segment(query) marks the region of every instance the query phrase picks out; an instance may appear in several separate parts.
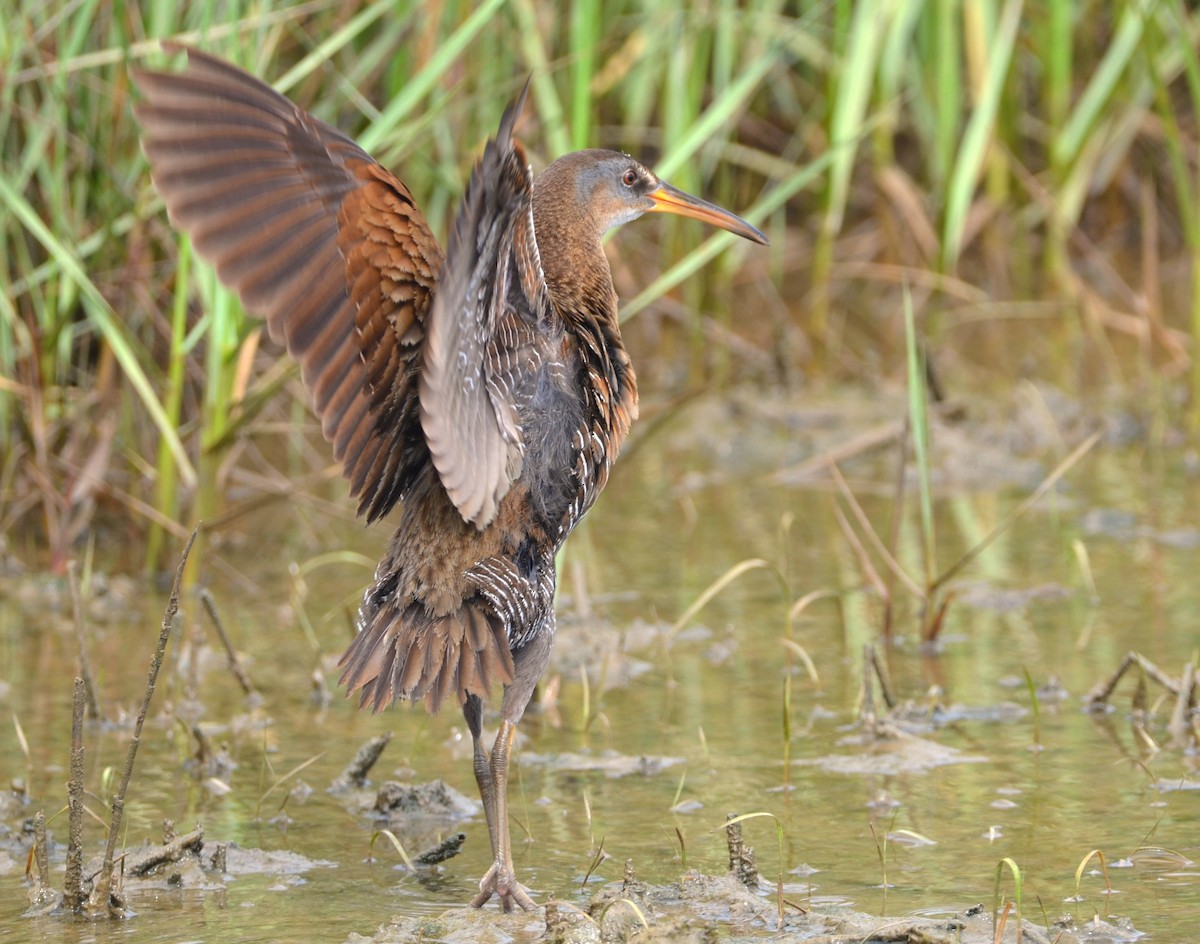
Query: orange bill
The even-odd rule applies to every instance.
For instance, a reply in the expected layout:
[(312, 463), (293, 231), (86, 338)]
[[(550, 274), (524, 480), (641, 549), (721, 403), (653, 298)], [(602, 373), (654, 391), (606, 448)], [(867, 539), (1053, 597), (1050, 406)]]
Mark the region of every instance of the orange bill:
[(647, 194), (654, 204), (648, 212), (670, 213), (696, 219), (716, 226), (763, 245), (768, 245), (768, 240), (764, 234), (748, 222), (732, 213), (661, 181), (659, 187)]

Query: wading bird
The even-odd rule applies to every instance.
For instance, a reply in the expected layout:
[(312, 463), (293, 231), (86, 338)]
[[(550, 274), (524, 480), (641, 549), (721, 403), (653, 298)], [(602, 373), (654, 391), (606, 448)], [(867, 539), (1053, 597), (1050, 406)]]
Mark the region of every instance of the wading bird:
[[(399, 526), (361, 604), (358, 634), (343, 657), (343, 683), (376, 711), (403, 697), (436, 709), (449, 698), (460, 703), (473, 739), (475, 772), (490, 835), (493, 860), (472, 903), (478, 908), (496, 894), (504, 910), (535, 905), (514, 874), (507, 808), (508, 764), (516, 726), (547, 663), (555, 629), (555, 553), (597, 498), (637, 411), (637, 386), (619, 328), (617, 299), (600, 239), (608, 229), (653, 211), (700, 219), (765, 245), (765, 236), (743, 219), (670, 186), (633, 158), (607, 149), (565, 154), (535, 179), (513, 132), (526, 93), (510, 105), (474, 169), (444, 255), (405, 185), (345, 136), (242, 71), (210, 55), (171, 45), (189, 56), (184, 72), (135, 72), (143, 99), (136, 109), (151, 175), (173, 222), (296, 359), (321, 425), (369, 522), (402, 503)], [(500, 728), (489, 752), (482, 741), (483, 701), (497, 682), (503, 686)]]

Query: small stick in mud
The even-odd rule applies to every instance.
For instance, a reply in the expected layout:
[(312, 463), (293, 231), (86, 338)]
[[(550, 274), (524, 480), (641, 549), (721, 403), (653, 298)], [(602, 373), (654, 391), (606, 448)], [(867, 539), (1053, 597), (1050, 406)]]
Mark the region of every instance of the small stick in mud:
[(414, 864), (420, 866), (432, 866), (447, 860), (457, 855), (461, 850), (466, 838), (466, 833), (458, 832), (435, 846), (414, 858)]
[(77, 561), (71, 559), (68, 563), (68, 575), (72, 604), (75, 634), (80, 675), (85, 687), (87, 715), (88, 720), (98, 720), (100, 716), (96, 687), (90, 664), (86, 641), (84, 610)]
[[(223, 781), (236, 766), (224, 744), (214, 744), (213, 740), (204, 730), (200, 722), (191, 724), (189, 731), (196, 745), (191, 759), (193, 772), (203, 778), (215, 778)], [(217, 785), (210, 782), (210, 786)]]
[(179, 607), (179, 596), (183, 573), (192, 547), (199, 532), (199, 524), (189, 538), (182, 552), (162, 621), (161, 629), (149, 670), (146, 691), (138, 712), (121, 781), (112, 802), (112, 815), (102, 869), (94, 886), (88, 903), (89, 909), (95, 912), (115, 913), (111, 899), (112, 879), (116, 846), (120, 834), (126, 795), (130, 781), (144, 723), (155, 688), (158, 674), (163, 664), (166, 648)]
[(80, 911), (83, 903), (82, 880), (82, 829), (84, 780), (84, 750), (82, 740), (82, 733), (85, 699), (85, 686), (82, 678), (76, 677), (74, 681), (72, 722), (72, 742), (68, 788), (68, 844), (64, 883), (63, 904), (66, 909), (73, 912)]
[(744, 842), (741, 822), (736, 822), (737, 814), (727, 813), (726, 831), (730, 862), (730, 870), (740, 882), (748, 888), (756, 890), (759, 886), (759, 875), (755, 861), (753, 848), (748, 846)]
[(312, 686), (312, 690), (310, 694), (310, 701), (319, 708), (326, 708), (331, 704), (333, 697), (325, 681), (324, 675), (319, 668), (313, 670), (311, 677)]
[(1145, 674), (1168, 690), (1172, 694), (1178, 696), (1182, 689), (1180, 684), (1168, 676), (1154, 664), (1138, 653), (1130, 651), (1123, 659), (1118, 667), (1109, 677), (1098, 682), (1084, 698), (1085, 707), (1092, 711), (1099, 711), (1103, 709), (1124, 674), (1135, 664), (1139, 666)]
[(870, 663), (879, 681), (881, 693), (889, 712), (896, 708), (897, 702), (892, 686), (889, 673), (880, 657), (877, 649), (873, 646), (869, 646)]
[(879, 720), (875, 705), (875, 690), (874, 677), (876, 673), (872, 670), (876, 663), (875, 658), (874, 647), (866, 643), (863, 648), (862, 703), (859, 713), (860, 720), (866, 732), (873, 737), (878, 737)]
[(218, 612), (214, 598), (207, 588), (202, 588), (199, 592), (199, 596), (205, 610), (215, 629), (227, 656), (229, 668), (248, 698), (256, 699), (260, 697), (249, 676), (239, 659), (235, 650), (230, 641)]
[(179, 861), (187, 854), (199, 855), (203, 847), (204, 829), (199, 824), (194, 830), (181, 836), (175, 836), (161, 846), (155, 847), (134, 858), (127, 858), (125, 868), (126, 872), (135, 876), (145, 876), (162, 865)]
[(33, 858), (37, 869), (39, 883), (48, 884), (49, 874), (48, 853), (45, 811), (39, 810), (35, 815), (33, 821), (34, 844), (33, 849)]
[[(901, 429), (897, 437), (897, 461), (895, 472), (894, 489), (891, 510), (891, 526), (886, 547), (890, 559), (895, 561), (901, 534), (901, 523), (905, 520), (904, 505), (907, 487), (908, 449), (910, 438), (911, 412), (906, 412)], [(887, 594), (884, 598), (883, 624), (881, 634), (885, 644), (890, 646), (894, 637), (894, 585), (899, 576), (891, 566), (885, 568), (884, 583)]]
[[(866, 736), (876, 741), (894, 739), (898, 735), (892, 722), (899, 704), (894, 693), (889, 674), (877, 648), (869, 643), (863, 646), (862, 689), (862, 702), (859, 712), (859, 718)], [(878, 680), (880, 692), (886, 711), (882, 717), (877, 711), (875, 697), (875, 680)]]
[(365, 786), (369, 773), (394, 735), (389, 731), (367, 741), (359, 750), (344, 770), (332, 783), (331, 790), (342, 791), (353, 787), (360, 788)]
[[(1189, 662), (1185, 666), (1180, 683), (1180, 689), (1175, 701), (1168, 727), (1174, 745), (1185, 750), (1190, 743), (1194, 743), (1197, 737), (1197, 723), (1195, 719), (1196, 667), (1195, 663)], [(1192, 719), (1190, 726), (1188, 718)]]
[(1147, 729), (1148, 712), (1147, 707), (1147, 690), (1146, 677), (1144, 673), (1139, 675), (1131, 704), (1132, 708), (1130, 719), (1132, 730), (1136, 738), (1144, 747), (1152, 752), (1157, 752), (1161, 749)]
[(580, 888), (585, 887), (591, 876), (602, 863), (608, 858), (608, 854), (604, 850), (604, 838), (602, 837), (598, 848), (580, 884)]
[[(27, 917), (47, 915), (57, 912), (60, 908), (64, 898), (48, 884), (50, 875), (49, 871), (45, 811), (38, 811), (33, 818), (34, 843), (30, 851), (26, 872), (30, 884), (26, 894), (30, 905), (23, 914)], [(33, 875), (35, 867), (37, 874)]]

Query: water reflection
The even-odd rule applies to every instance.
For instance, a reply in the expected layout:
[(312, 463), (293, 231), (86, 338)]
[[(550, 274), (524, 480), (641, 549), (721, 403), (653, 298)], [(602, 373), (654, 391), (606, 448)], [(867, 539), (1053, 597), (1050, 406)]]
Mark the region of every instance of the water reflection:
[[(564, 561), (559, 651), (522, 733), (512, 794), (517, 868), (539, 895), (582, 902), (632, 858), (643, 881), (673, 881), (685, 866), (720, 873), (728, 863), (721, 826), (728, 812), (769, 811), (783, 827), (781, 841), (765, 817), (744, 826), (765, 878), (784, 874), (791, 894), (887, 914), (957, 908), (990, 898), (997, 862), (1009, 856), (1024, 870), (1026, 901), (1038, 895), (1050, 914), (1105, 912), (1104, 878), (1088, 863), (1075, 904), (1075, 870), (1093, 848), (1104, 850), (1116, 908), (1142, 930), (1178, 939), (1200, 908), (1195, 792), (1161, 785), (1196, 783), (1195, 760), (1172, 750), (1148, 751), (1125, 722), (1134, 683), (1125, 682), (1109, 715), (1083, 714), (1078, 698), (1134, 648), (1176, 675), (1194, 651), (1200, 598), (1192, 533), (1198, 486), (1170, 455), (1148, 472), (1135, 451), (1100, 448), (1048, 500), (1024, 517), (965, 573), (934, 654), (915, 645), (916, 607), (896, 586), (896, 645), (881, 652), (896, 690), (920, 712), (936, 704), (963, 707), (916, 732), (943, 756), (925, 765), (868, 762), (857, 724), (865, 643), (878, 641), (883, 609), (835, 518), (828, 484), (772, 485), (770, 474), (794, 448), (793, 440), (754, 443), (707, 417), (700, 449), (694, 421), (682, 417), (631, 452)], [(184, 637), (173, 642), (126, 811), (129, 845), (160, 835), (162, 818), (202, 823), (209, 838), (331, 862), (293, 877), (239, 875), (220, 895), (165, 889), (132, 902), (139, 918), (112, 927), (17, 919), (24, 906), (23, 847), (11, 831), (0, 854), (0, 915), (30, 940), (334, 940), (371, 931), (394, 913), (435, 913), (468, 900), (490, 857), (482, 817), (467, 820), (465, 852), (436, 873), (409, 876), (385, 843), (370, 843), (375, 824), (325, 791), (361, 742), (388, 729), (396, 733), (373, 778), (440, 778), (471, 796), (469, 745), (459, 716), (403, 708), (372, 717), (336, 695), (327, 705), (310, 697), (314, 671), (331, 684), (368, 571), (358, 558), (322, 558), (330, 549), (349, 548), (374, 561), (387, 534), (298, 504), (286, 516), (268, 507), (215, 545), (225, 564), (199, 568), (264, 700), (250, 708), (216, 648), (188, 649), (188, 637), (205, 619), (194, 596), (185, 600)], [(32, 802), (4, 808), (10, 831), (37, 807), (51, 815), (63, 804), (74, 652), (69, 607), (60, 585), (30, 578), (5, 581), (0, 602), (0, 704), (19, 721), (29, 756), (11, 723), (0, 736), (4, 779), (22, 778)], [(99, 791), (105, 769), (119, 765), (166, 594), (126, 579), (114, 579), (91, 607), (89, 642), (109, 724), (87, 730), (88, 786)], [(950, 562), (1025, 496), (1006, 474), (998, 484), (953, 488), (938, 505), (939, 561)], [(894, 455), (875, 453), (845, 463), (846, 478), (882, 535), (891, 528)], [(196, 721), (235, 763), (222, 794), (189, 774)], [(770, 564), (743, 573), (678, 632), (670, 625), (721, 573), (750, 558)], [(915, 502), (905, 505), (896, 558), (912, 573), (921, 573)], [(837, 593), (804, 609), (789, 632), (788, 611), (795, 599), (818, 589)], [(1034, 713), (1024, 673), (1039, 687), (1056, 678), (1066, 698), (1045, 687)], [(815, 684), (785, 640), (790, 634), (819, 672)], [(815, 444), (828, 426), (795, 420)], [(100, 826), (88, 823), (89, 855), (98, 851)], [(585, 879), (601, 844), (608, 857)], [(1160, 733), (1168, 705), (1154, 703)]]

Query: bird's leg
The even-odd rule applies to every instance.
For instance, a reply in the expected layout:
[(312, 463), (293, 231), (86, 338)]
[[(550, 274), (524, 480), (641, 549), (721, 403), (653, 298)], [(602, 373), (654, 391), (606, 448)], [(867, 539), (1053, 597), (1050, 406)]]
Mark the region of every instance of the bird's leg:
[(498, 896), (503, 910), (510, 913), (514, 904), (527, 911), (536, 907), (527, 890), (516, 879), (512, 855), (507, 803), (508, 770), (512, 744), (516, 728), (515, 724), (504, 718), (501, 723), (490, 758), (490, 781), (493, 805), (493, 818), (489, 820), (493, 841), (494, 863), (480, 882), (480, 893), (472, 902), (473, 906), (481, 908), (494, 894)]
[(474, 771), (484, 809), (493, 855), (497, 852), (497, 837), (494, 784), (490, 768), (488, 756), (484, 748), (481, 740), (477, 738), (474, 742)]
[(488, 827), (493, 857), (497, 854), (497, 836), (494, 783), (488, 754), (484, 747), (482, 737), (482, 700), (477, 696), (469, 694), (463, 708), (463, 712), (473, 739), (473, 767)]
[(517, 724), (522, 716), (536, 684), (547, 664), (554, 635), (553, 611), (551, 610), (542, 629), (529, 644), (513, 652), (514, 679), (505, 689), (501, 710), (501, 724), (489, 758), (485, 763), (481, 760), (482, 750), (477, 744), (475, 767), (481, 793), (488, 792), (491, 797), (491, 815), (489, 820), (493, 849), (493, 864), (480, 882), (480, 892), (472, 901), (473, 906), (480, 907), (494, 895), (498, 897), (503, 910), (508, 913), (515, 905), (527, 911), (537, 907), (526, 888), (517, 881), (514, 868), (508, 815), (507, 788), (510, 757)]

